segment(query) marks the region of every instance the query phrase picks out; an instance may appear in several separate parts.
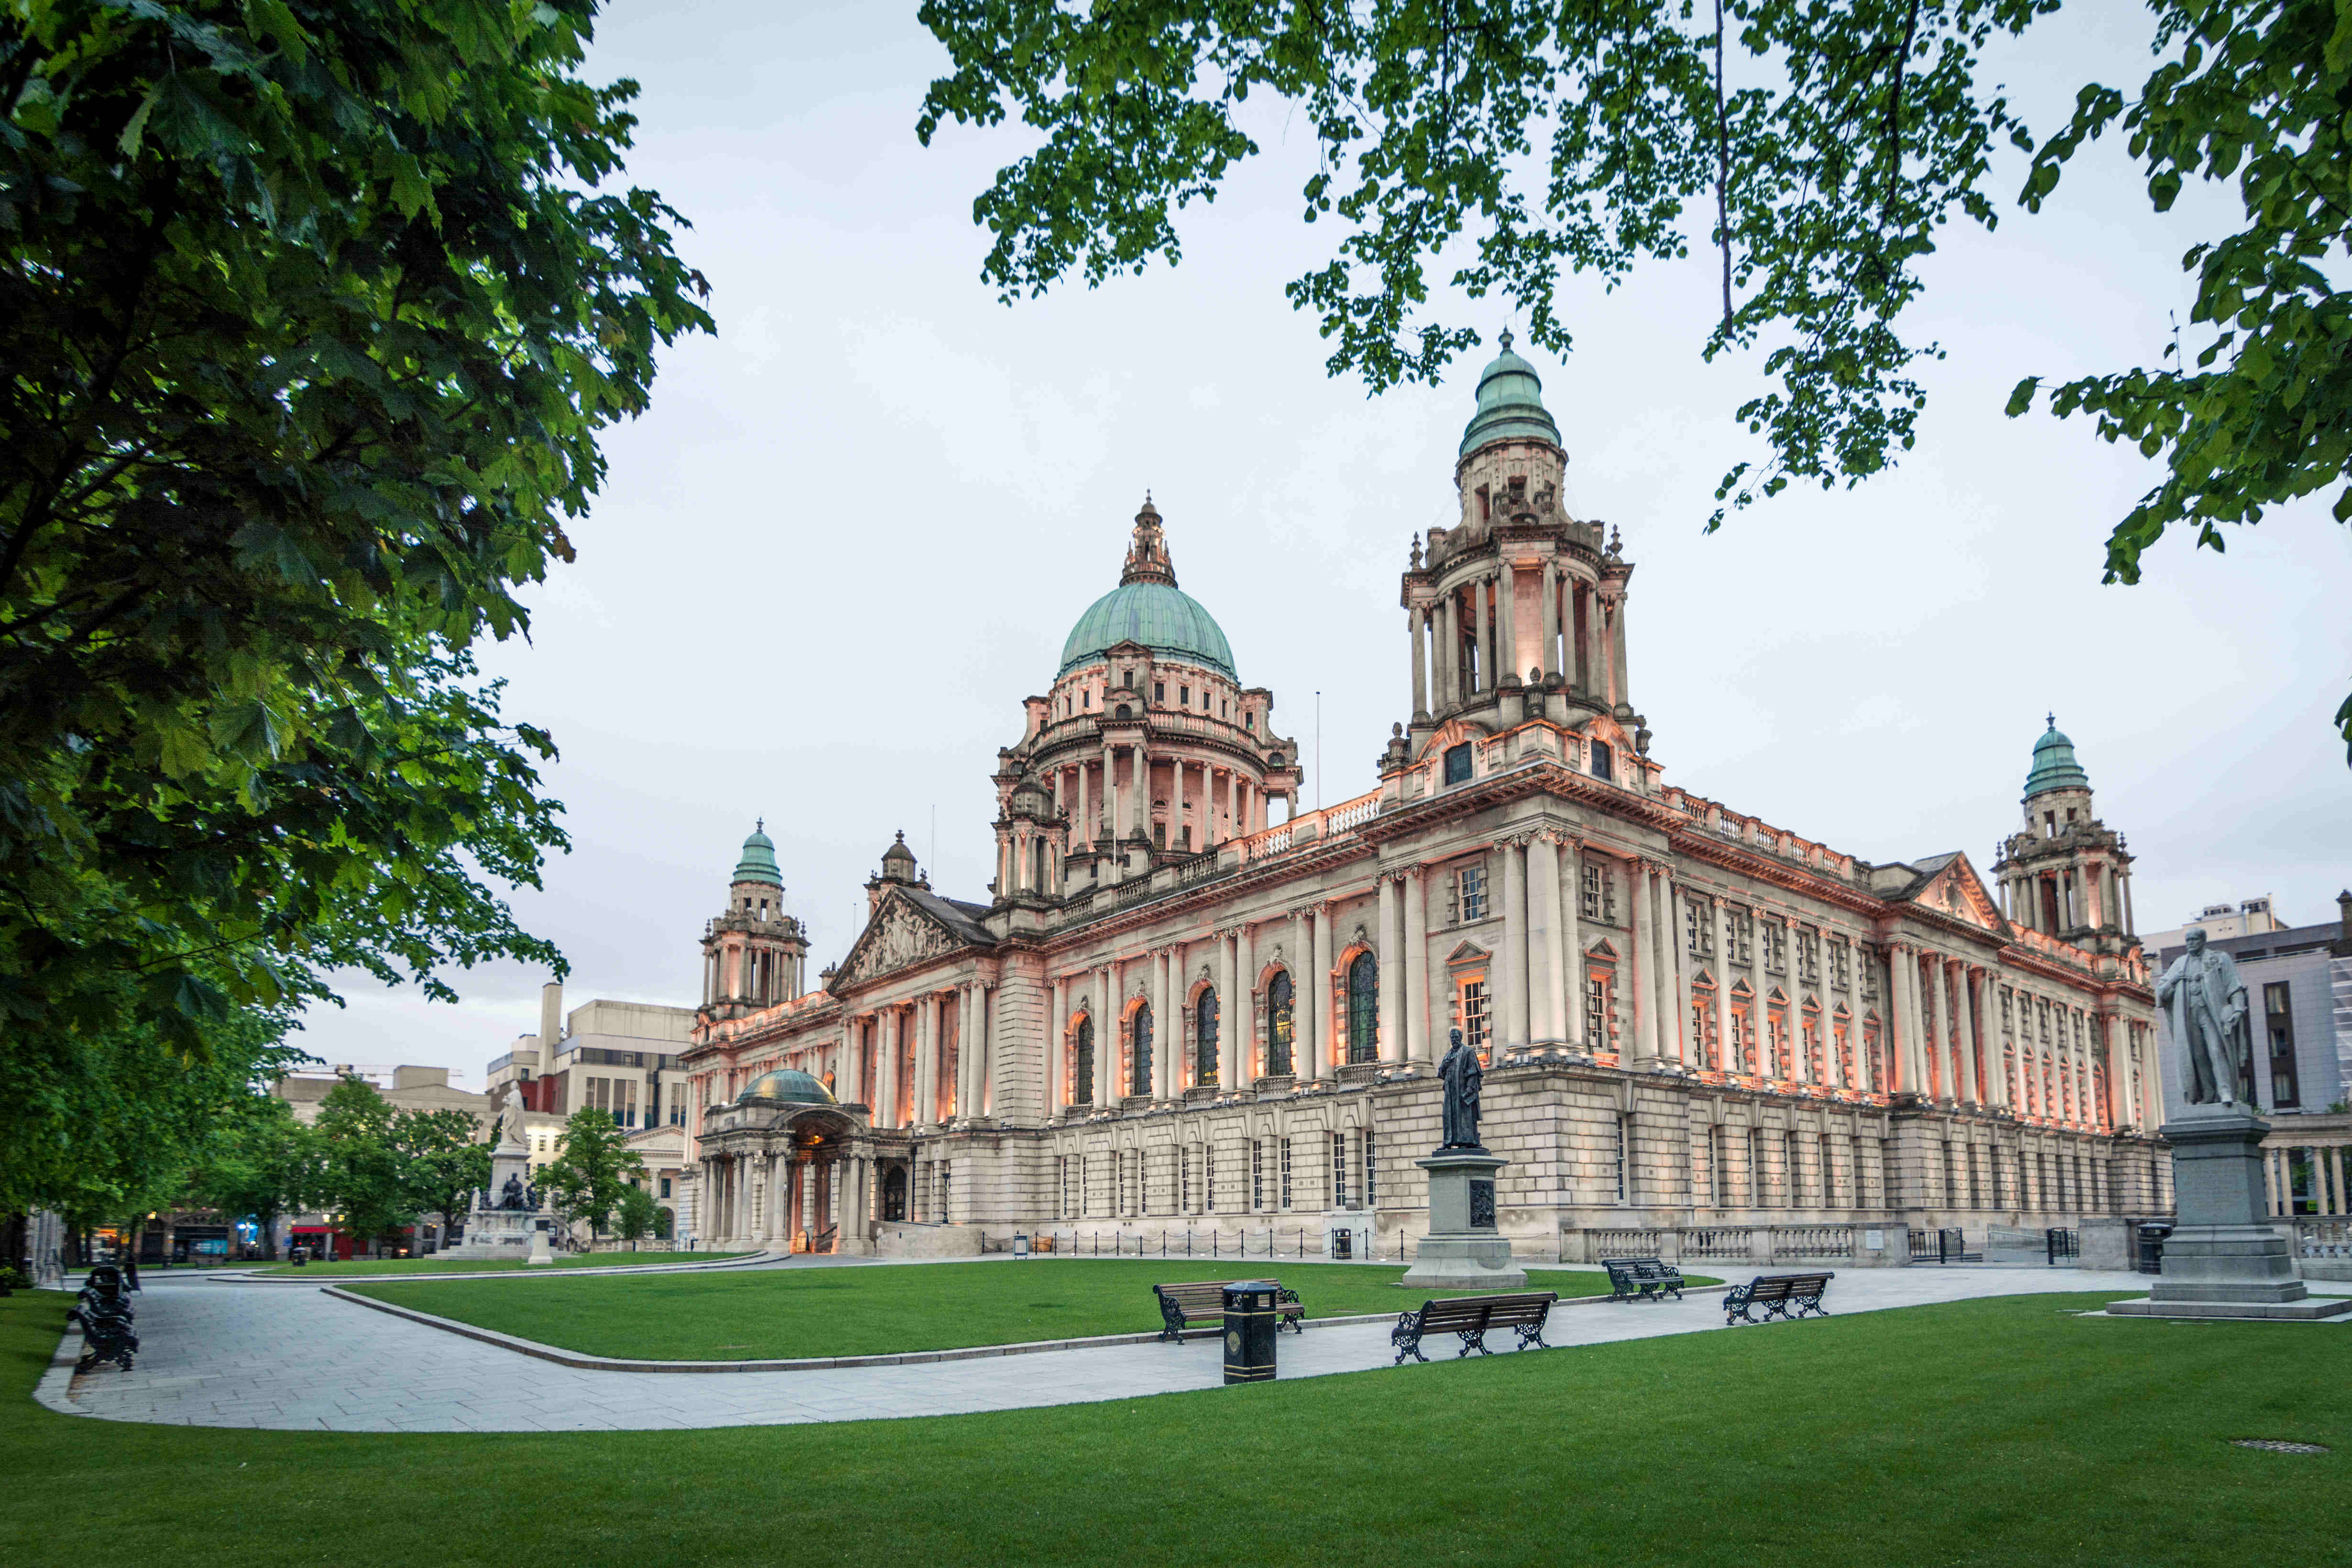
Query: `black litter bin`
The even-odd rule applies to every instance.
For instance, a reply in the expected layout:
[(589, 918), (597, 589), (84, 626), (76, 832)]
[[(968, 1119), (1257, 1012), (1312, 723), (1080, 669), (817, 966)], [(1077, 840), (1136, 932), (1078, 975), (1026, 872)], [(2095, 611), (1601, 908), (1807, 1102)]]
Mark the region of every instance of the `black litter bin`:
[(2159, 1276), (2163, 1270), (2161, 1261), (2164, 1243), (2172, 1229), (2171, 1225), (2159, 1223), (2144, 1223), (2137, 1227), (2137, 1268), (2138, 1272)]
[(1276, 1336), (1278, 1324), (1276, 1282), (1269, 1280), (1229, 1282), (1223, 1289), (1224, 1318), (1224, 1383), (1228, 1384), (1272, 1380), (1276, 1377)]

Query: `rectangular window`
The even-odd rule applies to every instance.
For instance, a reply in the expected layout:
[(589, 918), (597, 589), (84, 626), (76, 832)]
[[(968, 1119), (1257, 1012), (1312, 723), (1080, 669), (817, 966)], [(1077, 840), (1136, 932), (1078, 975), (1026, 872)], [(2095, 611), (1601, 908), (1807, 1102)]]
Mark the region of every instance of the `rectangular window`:
[(1216, 1198), (1214, 1178), (1213, 1143), (1203, 1143), (1202, 1149), (1203, 1197), (1205, 1212), (1213, 1215), (1216, 1211)]
[(1460, 916), (1463, 924), (1480, 921), (1487, 918), (1487, 888), (1486, 868), (1481, 864), (1464, 867), (1458, 873)]
[(1482, 978), (1464, 981), (1460, 990), (1459, 1015), (1465, 1046), (1475, 1052), (1483, 1053), (1487, 1049), (1488, 1031), (1488, 995), (1486, 980)]
[(2299, 1108), (2300, 1101), (2290, 996), (2290, 984), (2284, 982), (2264, 984), (2263, 990), (2273, 1108)]
[(672, 1178), (665, 1176), (659, 1179), (659, 1194), (662, 1198), (667, 1199), (672, 1197)]
[(1333, 1208), (1347, 1207), (1347, 1180), (1348, 1174), (1345, 1137), (1341, 1132), (1335, 1131), (1329, 1134), (1332, 1166)]
[(1262, 1140), (1254, 1140), (1250, 1146), (1251, 1205), (1252, 1210), (1262, 1211), (1265, 1208), (1263, 1162), (1264, 1144)]
[(1830, 952), (1832, 988), (1841, 993), (1849, 991), (1851, 984), (1851, 946), (1843, 941), (1831, 944)]
[(1155, 681), (1153, 685), (1153, 701), (1164, 703), (1164, 682)]
[(1378, 1199), (1378, 1167), (1374, 1130), (1368, 1128), (1361, 1131), (1361, 1166), (1363, 1177), (1363, 1199), (1366, 1208), (1376, 1207)]
[(1628, 1118), (1621, 1113), (1617, 1118), (1615, 1146), (1615, 1175), (1616, 1201), (1622, 1204), (1628, 1200), (1627, 1170)]
[(1291, 1140), (1283, 1137), (1278, 1143), (1278, 1170), (1280, 1207), (1286, 1210), (1292, 1207), (1293, 1200)]
[(1473, 775), (1473, 749), (1469, 743), (1465, 742), (1448, 749), (1444, 757), (1444, 784), (1448, 786), (1468, 782)]
[(1190, 694), (1188, 686), (1180, 685), (1180, 707), (1190, 707)]
[(1612, 1049), (1609, 1026), (1608, 1007), (1609, 997), (1608, 978), (1605, 973), (1588, 970), (1585, 984), (1585, 1048), (1595, 1055)]
[(1739, 967), (1749, 968), (1753, 966), (1752, 949), (1754, 918), (1751, 912), (1734, 910), (1727, 912), (1727, 931), (1730, 951), (1725, 954), (1725, 963)]
[(1783, 925), (1773, 923), (1765, 925), (1763, 931), (1766, 953), (1766, 971), (1772, 973), (1787, 973), (1787, 957), (1786, 929)]
[(1588, 856), (1583, 858), (1580, 880), (1580, 908), (1582, 919), (1591, 921), (1612, 923), (1606, 911), (1611, 901), (1611, 879), (1597, 858)]

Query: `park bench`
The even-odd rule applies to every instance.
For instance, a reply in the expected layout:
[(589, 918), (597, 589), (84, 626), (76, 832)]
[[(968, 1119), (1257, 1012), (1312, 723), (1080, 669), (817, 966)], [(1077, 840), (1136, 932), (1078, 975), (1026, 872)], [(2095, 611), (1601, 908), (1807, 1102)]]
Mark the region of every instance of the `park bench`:
[[(1192, 1322), (1223, 1324), (1224, 1289), (1229, 1280), (1156, 1284), (1153, 1290), (1163, 1317), (1164, 1328), (1159, 1338), (1165, 1342), (1181, 1342), (1184, 1329)], [(1303, 1333), (1303, 1307), (1296, 1291), (1276, 1284), (1277, 1325), (1286, 1321), (1296, 1332)]]
[(1678, 1269), (1656, 1258), (1604, 1258), (1601, 1260), (1612, 1283), (1612, 1300), (1664, 1300), (1669, 1295), (1679, 1301), (1685, 1284)]
[[(1768, 1321), (1777, 1317), (1784, 1320), (1809, 1315), (1827, 1315), (1822, 1300), (1832, 1273), (1756, 1277), (1744, 1286), (1734, 1286), (1726, 1295), (1727, 1323)], [(1752, 1314), (1755, 1308), (1763, 1311), (1761, 1320)]]
[(1483, 1341), (1488, 1330), (1515, 1329), (1519, 1336), (1518, 1349), (1548, 1348), (1540, 1337), (1549, 1310), (1558, 1298), (1555, 1291), (1428, 1300), (1419, 1310), (1403, 1312), (1391, 1337), (1398, 1351), (1394, 1364), (1402, 1364), (1408, 1353), (1424, 1363), (1429, 1359), (1420, 1351), (1420, 1342), (1425, 1334), (1453, 1332), (1463, 1342), (1457, 1356), (1465, 1356), (1473, 1350), (1492, 1354)]

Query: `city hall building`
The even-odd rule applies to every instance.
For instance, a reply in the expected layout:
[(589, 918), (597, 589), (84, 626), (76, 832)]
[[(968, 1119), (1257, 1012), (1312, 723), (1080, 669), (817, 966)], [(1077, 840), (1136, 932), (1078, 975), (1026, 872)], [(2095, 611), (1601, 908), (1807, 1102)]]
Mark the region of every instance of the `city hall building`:
[(1178, 1230), (1370, 1234), (1384, 1255), (1426, 1228), (1422, 1156), (1438, 1142), (1437, 1062), (1456, 1028), (1486, 1060), (1482, 1137), (1501, 1154), (1498, 1220), (1522, 1255), (1579, 1259), (1626, 1245), (1702, 1258), (1733, 1234), (1843, 1257), (1908, 1227), (2047, 1226), (2168, 1207), (2149, 975), (2130, 921), (2130, 855), (2094, 814), (2089, 781), (2054, 722), (2033, 748), (2021, 824), (1985, 880), (1964, 853), (1875, 865), (1672, 784), (1630, 696), (1626, 626), (1633, 568), (1615, 532), (1562, 510), (1563, 450), (1534, 370), (1506, 341), (1483, 376), (1456, 466), (1460, 522), (1412, 542), (1400, 584), (1411, 675), (1374, 791), (1318, 811), (1298, 812), (1298, 746), (1274, 729), (1272, 692), (1246, 684), (1219, 624), (1180, 587), (1162, 518), (1146, 500), (1116, 587), (1078, 618), (1044, 693), (1023, 700), (1020, 738), (996, 756), (996, 878), (984, 901), (934, 891), (901, 839), (881, 856), (862, 935), (813, 990), (771, 840), (754, 832), (704, 938), (703, 998), (685, 1059), (703, 1241), (876, 1252), (970, 1249), (972, 1230), (1073, 1233), (1103, 1250)]

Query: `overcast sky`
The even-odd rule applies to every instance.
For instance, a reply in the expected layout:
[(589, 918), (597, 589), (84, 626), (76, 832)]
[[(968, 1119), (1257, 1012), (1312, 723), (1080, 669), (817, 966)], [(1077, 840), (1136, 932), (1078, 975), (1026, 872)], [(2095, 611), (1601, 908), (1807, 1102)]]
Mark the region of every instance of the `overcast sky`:
[[(668, 355), (649, 415), (607, 438), (611, 476), (595, 513), (571, 529), (580, 558), (535, 594), (531, 640), (486, 650), (513, 714), (551, 727), (563, 752), (550, 778), (575, 845), (515, 907), (571, 959), (567, 1008), (597, 995), (693, 1005), (702, 922), (719, 910), (741, 838), (764, 816), (817, 969), (846, 951), (879, 855), (901, 828), (943, 892), (985, 898), (996, 749), (1019, 738), (1022, 698), (1046, 689), (1071, 624), (1116, 581), (1132, 515), (1148, 487), (1163, 514), (1180, 584), (1220, 619), (1245, 682), (1274, 690), (1276, 729), (1301, 741), (1309, 806), (1373, 788), (1376, 754), (1410, 702), (1398, 579), (1412, 532), (1454, 518), (1452, 465), (1484, 352), (1442, 385), (1380, 396), (1322, 374), (1326, 347), (1280, 292), (1333, 236), (1297, 221), (1312, 142), (1281, 115), (1260, 127), (1267, 153), (1213, 205), (1182, 219), (1183, 265), (1006, 308), (981, 282), (971, 199), (1024, 145), (1017, 130), (915, 141), (917, 105), (945, 58), (904, 1), (835, 5), (619, 4), (605, 16), (591, 70), (643, 83), (632, 175), (691, 218), (679, 249), (711, 279), (719, 331)], [(2227, 558), (2168, 539), (2135, 588), (2100, 584), (2105, 537), (2154, 472), (2078, 422), (2001, 416), (2014, 381), (2152, 363), (2193, 296), (2178, 261), (2211, 198), (2158, 221), (2112, 141), (2077, 161), (2051, 211), (1951, 231), (1913, 333), (1943, 341), (1920, 444), (1898, 471), (1851, 492), (1790, 494), (1702, 537), (1716, 479), (1747, 447), (1729, 413), (1758, 386), (1755, 365), (1700, 362), (1716, 284), (1706, 262), (1654, 269), (1614, 296), (1579, 282), (1564, 297), (1576, 352), (1536, 360), (1568, 450), (1570, 510), (1620, 525), (1633, 573), (1628, 615), (1631, 689), (1668, 780), (1875, 862), (1964, 850), (1981, 872), (2019, 819), (2019, 793), (2047, 711), (2074, 740), (2104, 819), (2129, 836), (2141, 929), (2179, 924), (2206, 903), (2270, 893), (2292, 922), (2329, 921), (2352, 868), (2352, 779), (2327, 724), (2352, 666), (2352, 549), (2318, 504), (2231, 532)], [(478, 1086), (487, 1059), (536, 1026), (539, 975), (512, 966), (461, 975), (456, 1007), (356, 981), (346, 1010), (314, 1009), (301, 1043), (331, 1062), (445, 1064)], [(2084, 79), (2139, 80), (2147, 26), (2130, 8), (2078, 5), (2000, 69), (2033, 124), (2055, 122)], [(1502, 306), (1445, 302), (1492, 341)]]

